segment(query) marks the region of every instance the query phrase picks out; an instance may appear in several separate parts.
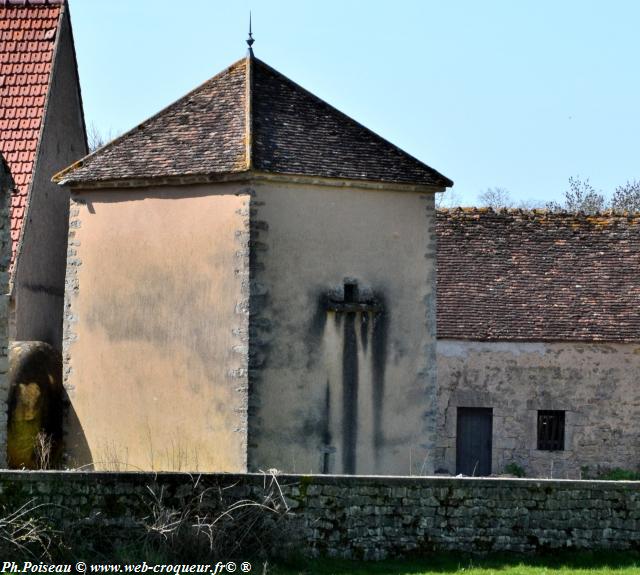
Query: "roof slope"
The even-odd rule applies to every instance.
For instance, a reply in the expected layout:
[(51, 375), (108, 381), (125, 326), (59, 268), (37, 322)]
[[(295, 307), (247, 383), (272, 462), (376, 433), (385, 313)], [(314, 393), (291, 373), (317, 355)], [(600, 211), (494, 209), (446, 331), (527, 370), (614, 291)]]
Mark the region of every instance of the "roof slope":
[(241, 60), (158, 114), (78, 163), (83, 165), (64, 176), (71, 181), (83, 181), (175, 176), (242, 171), (246, 169), (245, 140), (245, 60)]
[(45, 109), (47, 93), (54, 54), (55, 40), (63, 7), (63, 0), (43, 0), (29, 4), (19, 0), (0, 0), (0, 154), (4, 155), (15, 182), (15, 190), (12, 198), (11, 215), (12, 260), (15, 256), (27, 203), (27, 198), (35, 164), (36, 154)]
[(159, 178), (190, 175), (228, 174), (255, 170), (281, 174), (391, 182), (422, 185), (451, 186), (451, 181), (338, 111), (254, 57), (248, 55), (186, 96), (132, 130), (58, 175), (56, 179), (65, 183), (78, 183)]
[(437, 292), (437, 325), (439, 338), (483, 340), (574, 341), (606, 341), (617, 342), (640, 341), (640, 230), (640, 216), (603, 214), (591, 216), (580, 214), (514, 211), (495, 212), (489, 209), (439, 210), (437, 218), (438, 256)]

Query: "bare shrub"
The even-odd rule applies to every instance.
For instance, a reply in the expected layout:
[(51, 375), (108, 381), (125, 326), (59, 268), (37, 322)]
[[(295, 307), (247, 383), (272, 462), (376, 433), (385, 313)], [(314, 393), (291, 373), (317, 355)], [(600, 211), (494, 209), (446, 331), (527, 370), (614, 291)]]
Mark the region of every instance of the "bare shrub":
[(260, 497), (235, 499), (233, 495), (235, 486), (199, 488), (199, 477), (193, 481), (192, 492), (177, 506), (168, 503), (165, 486), (155, 485), (148, 487), (150, 513), (143, 521), (144, 534), (142, 544), (146, 553), (163, 552), (174, 558), (198, 558), (247, 556), (264, 557), (285, 540), (284, 535), (288, 528), (289, 508), (274, 474), (265, 477), (265, 488)]
[(53, 447), (53, 440), (50, 434), (40, 431), (35, 438), (35, 444), (34, 451), (37, 469), (46, 470), (51, 468), (51, 458)]
[(479, 201), (481, 206), (491, 207), (492, 209), (497, 210), (512, 207), (513, 202), (510, 193), (507, 189), (499, 187), (490, 188), (479, 194)]
[(7, 508), (3, 509), (3, 514), (0, 518), (0, 555), (8, 557), (52, 560), (51, 550), (58, 548), (60, 544), (57, 540), (57, 533), (41, 515), (41, 511), (45, 504), (37, 504), (33, 498), (15, 510), (7, 513)]

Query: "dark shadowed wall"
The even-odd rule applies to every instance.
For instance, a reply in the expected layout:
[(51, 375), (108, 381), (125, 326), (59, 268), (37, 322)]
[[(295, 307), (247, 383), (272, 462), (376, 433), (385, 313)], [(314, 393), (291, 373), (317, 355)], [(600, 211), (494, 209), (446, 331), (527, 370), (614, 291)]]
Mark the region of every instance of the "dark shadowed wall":
[[(249, 448), (249, 469), (277, 468), (286, 472), (384, 474), (428, 473), (432, 468), (435, 416), (435, 253), (433, 194), (397, 191), (331, 187), (324, 185), (256, 185), (252, 206), (252, 275)], [(345, 293), (345, 283), (355, 285), (351, 295)]]

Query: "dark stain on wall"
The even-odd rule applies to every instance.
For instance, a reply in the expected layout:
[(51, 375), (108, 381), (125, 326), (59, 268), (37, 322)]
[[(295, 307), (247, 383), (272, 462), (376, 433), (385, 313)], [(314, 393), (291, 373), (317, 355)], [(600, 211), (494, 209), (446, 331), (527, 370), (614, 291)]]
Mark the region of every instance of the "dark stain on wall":
[(360, 315), (360, 333), (363, 352), (366, 353), (368, 348), (369, 334), (370, 321), (371, 317), (371, 312), (362, 312)]
[(332, 437), (330, 429), (330, 402), (331, 398), (330, 393), (330, 382), (327, 380), (325, 396), (324, 417), (324, 427), (322, 437), (322, 441), (324, 449), (322, 471), (323, 474), (327, 474), (331, 472), (330, 457)]
[(383, 296), (378, 295), (377, 298), (381, 304), (382, 311), (374, 314), (373, 319), (372, 348), (371, 358), (372, 366), (372, 391), (374, 438), (375, 454), (377, 458), (384, 441), (383, 417), (385, 383), (385, 373), (387, 361), (387, 345), (389, 321), (389, 308)]
[(314, 294), (310, 297), (311, 301), (315, 303), (315, 309), (309, 326), (307, 330), (307, 361), (306, 366), (308, 370), (316, 363), (321, 346), (321, 343), (327, 319), (327, 305), (329, 296), (325, 293)]
[(343, 472), (349, 474), (356, 474), (356, 453), (358, 418), (358, 354), (355, 324), (356, 313), (347, 313), (344, 322), (343, 357), (343, 412), (342, 416), (343, 446), (342, 454), (343, 464)]
[[(355, 291), (356, 297), (345, 301), (344, 293), (338, 289), (315, 295), (316, 308), (308, 330), (308, 366), (316, 362), (329, 314), (333, 314), (335, 325), (343, 331), (342, 354), (342, 407), (341, 411), (342, 445), (342, 473), (355, 474), (358, 437), (358, 401), (361, 383), (359, 379), (359, 355), (358, 330), (362, 353), (371, 352), (373, 421), (374, 431), (373, 441), (377, 455), (384, 443), (383, 416), (386, 365), (388, 358), (388, 332), (389, 316), (384, 295), (367, 290)], [(322, 435), (323, 455), (323, 473), (330, 473), (331, 434), (330, 429), (330, 394), (328, 381), (325, 397), (324, 416), (324, 430)]]

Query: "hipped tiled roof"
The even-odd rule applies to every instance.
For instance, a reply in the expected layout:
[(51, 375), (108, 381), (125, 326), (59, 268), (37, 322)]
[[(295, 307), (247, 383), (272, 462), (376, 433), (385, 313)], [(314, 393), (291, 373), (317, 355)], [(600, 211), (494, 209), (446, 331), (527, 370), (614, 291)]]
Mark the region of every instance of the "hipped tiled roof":
[(91, 182), (132, 180), (200, 175), (230, 174), (255, 170), (269, 173), (398, 183), (418, 185), (451, 186), (451, 181), (338, 111), (256, 58), (248, 57), (237, 62), (186, 96), (126, 134), (55, 177), (57, 181), (74, 184)]
[(439, 211), (437, 215), (437, 326), (439, 338), (482, 340), (587, 341), (638, 342), (640, 336), (640, 215), (601, 214), (597, 215), (516, 211), (495, 212), (489, 209), (456, 209)]
[(28, 192), (33, 174), (39, 137), (45, 110), (47, 92), (54, 54), (55, 39), (64, 2), (54, 0), (38, 1), (0, 0), (0, 153), (5, 157), (15, 182), (15, 189), (11, 203), (12, 260), (15, 256), (26, 209)]

